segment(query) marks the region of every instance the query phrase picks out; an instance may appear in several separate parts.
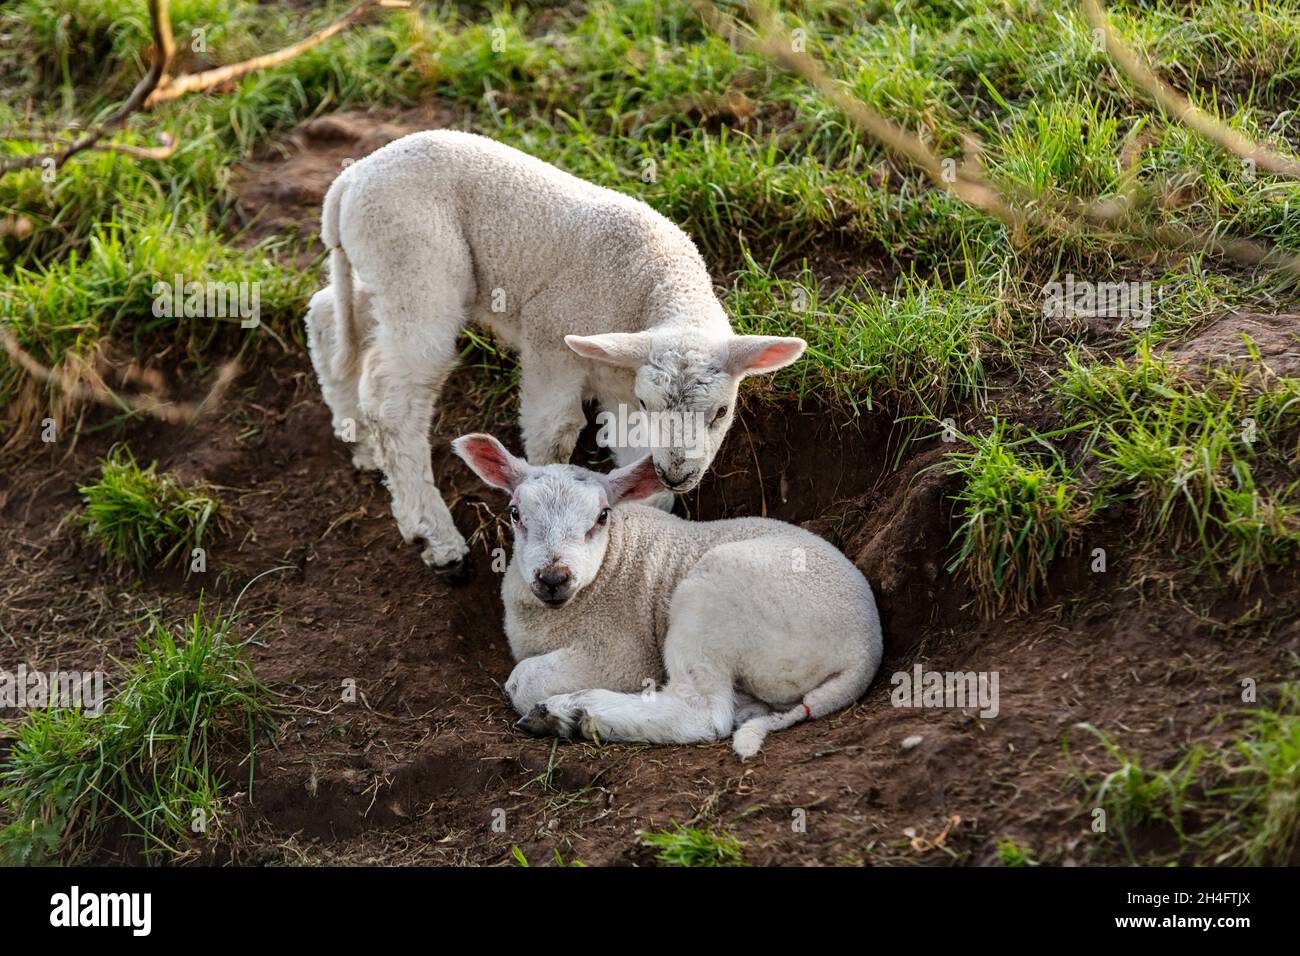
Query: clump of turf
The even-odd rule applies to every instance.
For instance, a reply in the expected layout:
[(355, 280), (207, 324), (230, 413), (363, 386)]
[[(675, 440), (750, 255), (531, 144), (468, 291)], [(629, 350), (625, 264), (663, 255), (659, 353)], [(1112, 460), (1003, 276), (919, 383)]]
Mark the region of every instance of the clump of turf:
[(949, 470), (964, 477), (966, 483), (954, 497), (959, 525), (952, 539), (958, 548), (948, 570), (963, 569), (987, 612), (1001, 611), (1010, 605), (1024, 611), (1037, 591), (1046, 583), (1048, 567), (1054, 558), (1068, 550), (1089, 513), (1090, 504), (1071, 472), (1059, 457), (1031, 456), (1017, 450), (1004, 422), (996, 422), (988, 434), (970, 437), (971, 451), (948, 456)]
[(123, 833), (148, 856), (166, 855), (173, 859), (194, 854), (194, 836), (219, 831), (225, 782), (214, 764), (228, 748), (247, 747), (248, 789), (252, 789), (256, 730), (274, 710), (268, 691), (256, 678), (233, 631), (233, 618), (221, 615), (206, 616), (201, 605), (175, 635), (154, 618), (148, 633), (138, 641), (138, 659), (126, 675), (124, 690), (93, 717), (80, 707), (52, 707), (31, 712), (16, 729), (8, 759), (0, 770), (0, 814), (13, 821), (0, 830), (0, 863), (75, 862), (93, 853), (109, 833)]
[(186, 485), (171, 473), (158, 474), (156, 461), (142, 469), (126, 445), (118, 445), (102, 462), (101, 477), (96, 482), (78, 487), (85, 505), (78, 519), (86, 537), (111, 563), (129, 565), (140, 573), (148, 568), (188, 562), (194, 550), (202, 547), (220, 504), (210, 488), (204, 484)]
[(692, 867), (719, 867), (744, 866), (741, 844), (732, 836), (682, 826), (674, 821), (674, 830), (640, 834), (639, 841), (642, 845), (657, 848), (656, 858), (660, 863), (671, 866)]
[(1191, 546), (1205, 572), (1244, 586), (1264, 567), (1285, 564), (1300, 554), (1300, 482), (1295, 481), (1300, 431), (1300, 380), (1274, 375), (1261, 363), (1257, 348), (1247, 340), (1251, 361), (1238, 368), (1211, 368), (1194, 379), (1143, 346), (1131, 360), (1089, 367), (1071, 358), (1057, 385), (1068, 418), (1091, 429), (1093, 457), (1099, 468), (1098, 485), (1110, 500), (1134, 503), (1139, 527), (1149, 540)]

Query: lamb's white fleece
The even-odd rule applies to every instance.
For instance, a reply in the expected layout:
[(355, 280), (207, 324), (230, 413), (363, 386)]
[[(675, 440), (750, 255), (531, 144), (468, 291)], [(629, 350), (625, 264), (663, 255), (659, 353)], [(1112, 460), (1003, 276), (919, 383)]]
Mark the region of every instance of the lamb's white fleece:
[[(731, 335), (729, 320), (715, 296), (705, 263), (688, 235), (645, 203), (578, 178), (522, 152), (480, 135), (439, 129), (412, 134), (386, 146), (346, 169), (328, 190), (321, 232), (329, 248), (343, 247), (357, 273), (372, 287), (371, 275), (399, 271), (404, 277), (430, 271), (427, 254), (444, 249), (451, 234), (458, 240), (445, 253), (462, 285), (463, 307), (515, 349), (538, 341), (562, 355), (568, 352), (538, 297), (563, 310), (569, 335), (640, 331), (663, 322), (718, 338)], [(493, 293), (505, 301), (502, 311), (493, 311)]]
[[(518, 353), (521, 367), (521, 428), (527, 457), (534, 463), (567, 462), (585, 421), (583, 401), (594, 397), (605, 410), (657, 405), (705, 418), (702, 442), (653, 451), (666, 479), (681, 492), (698, 482), (730, 425), (740, 378), (774, 370), (798, 358), (802, 340), (733, 334), (702, 258), (689, 238), (669, 220), (634, 198), (585, 182), (531, 156), (478, 135), (430, 130), (397, 140), (346, 169), (329, 189), (322, 214), (322, 237), (331, 254), (331, 289), (313, 297), (308, 318), (312, 356), (339, 437), (358, 442), (357, 465), (378, 465), (386, 475), (400, 532), (407, 541), (423, 540), (425, 562), (442, 567), (458, 564), (468, 552), (435, 485), (427, 432), (437, 395), (458, 357), (457, 334), (467, 322), (477, 322)], [(645, 449), (611, 446), (620, 464), (639, 457)]]
[[(733, 736), (733, 746), (742, 757), (757, 752), (767, 732), (848, 706), (867, 689), (883, 656), (881, 627), (870, 586), (859, 570), (839, 551), (816, 535), (784, 522), (759, 517), (694, 523), (633, 502), (611, 510), (608, 548), (597, 576), (561, 609), (545, 608), (529, 590), (526, 576), (508, 568), (502, 587), (507, 637), (518, 664), (506, 686), (523, 725), (536, 732), (669, 743)], [(669, 685), (656, 692), (666, 673)]]

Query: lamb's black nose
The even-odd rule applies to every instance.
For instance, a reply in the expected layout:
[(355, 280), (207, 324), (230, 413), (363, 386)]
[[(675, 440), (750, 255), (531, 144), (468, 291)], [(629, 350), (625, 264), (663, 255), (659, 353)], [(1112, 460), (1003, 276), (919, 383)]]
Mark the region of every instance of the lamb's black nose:
[(542, 571), (538, 576), (538, 580), (547, 590), (553, 594), (557, 592), (570, 581), (571, 575), (569, 569), (563, 566), (553, 566)]

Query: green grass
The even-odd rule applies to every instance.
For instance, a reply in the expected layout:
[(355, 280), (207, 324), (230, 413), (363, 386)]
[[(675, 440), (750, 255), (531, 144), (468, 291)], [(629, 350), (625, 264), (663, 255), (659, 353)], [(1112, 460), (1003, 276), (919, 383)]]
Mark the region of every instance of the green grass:
[(1193, 791), (1197, 770), (1206, 754), (1199, 746), (1184, 754), (1170, 770), (1155, 770), (1144, 767), (1138, 756), (1126, 752), (1103, 733), (1090, 725), (1082, 725), (1099, 739), (1109, 755), (1119, 765), (1089, 789), (1084, 808), (1091, 812), (1104, 810), (1104, 829), (1095, 823), (1094, 832), (1113, 833), (1118, 837), (1124, 853), (1130, 860), (1136, 859), (1131, 835), (1140, 827), (1167, 829), (1181, 846), (1187, 839), (1184, 824), (1184, 811), (1194, 799)]
[[(553, 866), (564, 867), (584, 868), (586, 864), (576, 859), (566, 862), (558, 850), (553, 850)], [(516, 845), (512, 845), (511, 850), (511, 854), (518, 866), (526, 868), (532, 867), (523, 851)]]
[(663, 865), (686, 867), (724, 867), (744, 865), (741, 843), (729, 835), (680, 826), (674, 822), (674, 830), (640, 834), (639, 841), (642, 845), (657, 849), (656, 860)]
[[(287, 328), (301, 317), (311, 278), (276, 263), (266, 251), (245, 254), (230, 247), (206, 229), (178, 234), (173, 220), (95, 228), (85, 251), (45, 266), (15, 266), (0, 289), (0, 317), (23, 346), (41, 362), (54, 365), (70, 355), (88, 357), (97, 344), (111, 341), (144, 359), (165, 348), (175, 361), (201, 363), (205, 358), (237, 354), (242, 348), (254, 353), (276, 328)], [(248, 284), (249, 296), (257, 290), (260, 327), (242, 329), (239, 317), (187, 316), (180, 310), (160, 310), (157, 283), (173, 286), (176, 275), (184, 282)], [(12, 364), (0, 365), (0, 400), (19, 394), (25, 380)]]
[(156, 462), (142, 469), (125, 445), (118, 445), (102, 462), (101, 477), (96, 482), (78, 487), (85, 505), (78, 518), (85, 537), (110, 562), (131, 567), (138, 573), (180, 564), (189, 569), (193, 550), (203, 547), (215, 525), (219, 502), (205, 485), (187, 486), (170, 473), (158, 474)]
[(1050, 562), (1068, 550), (1084, 525), (1094, 519), (1131, 515), (1126, 538), (1149, 553), (1177, 555), (1206, 579), (1245, 589), (1263, 569), (1285, 566), (1300, 554), (1300, 380), (1273, 374), (1247, 340), (1247, 359), (1238, 366), (1183, 369), (1141, 342), (1132, 358), (1091, 364), (1070, 353), (1054, 385), (1062, 420), (1055, 437), (1071, 438), (1079, 450), (1069, 457), (1047, 436), (1033, 434), (1015, 439), (1013, 425), (995, 418), (988, 431), (967, 438), (971, 450), (950, 453), (947, 467), (963, 481), (954, 497), (956, 526), (949, 570), (963, 572), (988, 611), (1027, 608), (1045, 583)]
[[(35, 88), (65, 90), (96, 87), (103, 96), (125, 96), (142, 61), (141, 51), (152, 41), (147, 6), (138, 0), (18, 0), (0, 21), (6, 28), (19, 30), (29, 55), (11, 64)], [(233, 10), (220, 0), (173, 0), (169, 7), (181, 62), (203, 62), (200, 55), (191, 55), (191, 30), (202, 28), (208, 49), (231, 55), (240, 35), (235, 20), (248, 9), (241, 4), (233, 5)]]
[(958, 526), (952, 541), (957, 549), (948, 569), (961, 569), (976, 590), (986, 610), (995, 612), (1010, 607), (1026, 609), (1035, 593), (1045, 585), (1050, 562), (1070, 548), (1089, 515), (1090, 504), (1061, 458), (1031, 438), (1015, 440), (1005, 422), (996, 422), (988, 434), (969, 436), (970, 451), (950, 453), (946, 462), (951, 473), (961, 476), (963, 485), (954, 498)]
[(1300, 481), (1296, 480), (1300, 431), (1300, 380), (1276, 376), (1260, 363), (1257, 350), (1246, 341), (1253, 358), (1241, 367), (1204, 370), (1200, 382), (1143, 347), (1133, 358), (1108, 365), (1084, 365), (1072, 356), (1057, 385), (1067, 417), (1092, 429), (1090, 444), (1099, 471), (1097, 482), (1110, 500), (1133, 502), (1141, 530), (1149, 540), (1193, 548), (1206, 572), (1245, 585), (1262, 567), (1282, 565), (1300, 554)]
[[(591, 179), (643, 198), (689, 230), (719, 274), (747, 284), (753, 258), (771, 264), (761, 272), (791, 278), (791, 265), (829, 245), (865, 250), (899, 274), (930, 275), (891, 289), (861, 286), (833, 309), (844, 325), (820, 330), (817, 357), (826, 365), (858, 371), (835, 394), (854, 411), (874, 393), (875, 352), (900, 345), (908, 380), (915, 364), (938, 361), (936, 382), (916, 386), (921, 398), (947, 404), (977, 396), (987, 354), (1016, 355), (1010, 327), (1031, 322), (1035, 304), (1026, 292), (1068, 269), (1097, 278), (1132, 277), (1147, 264), (1127, 251), (1122, 238), (1027, 242), (897, 167), (806, 85), (712, 35), (686, 5), (633, 0), (554, 14), (525, 3), (484, 15), (443, 6), (383, 15), (273, 70), (244, 79), (232, 94), (198, 96), (168, 105), (139, 125), (175, 134), (182, 147), (164, 163), (139, 162), (110, 154), (84, 155), (48, 185), (35, 170), (0, 180), (0, 215), (22, 215), (34, 225), (29, 238), (0, 240), (0, 255), (29, 270), (46, 270), (75, 252), (86, 262), (104, 234), (151, 226), (188, 259), (186, 274), (207, 275), (230, 267), (260, 275), (270, 267), (257, 253), (233, 256), (206, 234), (214, 222), (229, 227), (231, 166), (279, 131), (327, 110), (444, 98), (466, 112), (470, 125)], [(898, 3), (859, 12), (839, 2), (796, 4), (787, 16), (808, 32), (812, 49), (867, 102), (957, 156), (967, 129), (979, 136), (991, 175), (1018, 195), (1049, 204), (1102, 199), (1141, 180), (1144, 216), (1154, 215), (1162, 184), (1174, 176), (1196, 183), (1195, 195), (1167, 214), (1191, 225), (1259, 235), (1299, 247), (1290, 206), (1300, 195), (1291, 184), (1242, 177), (1237, 165), (1183, 130), (1154, 121), (1142, 99), (1112, 82), (1075, 3), (966, 4), (941, 11), (926, 3)], [(138, 77), (148, 34), (142, 4), (133, 0), (23, 0), (3, 16), (23, 55), (0, 59), (0, 79), (15, 96), (50, 103), (48, 121), (59, 123), (117, 101)], [(1290, 3), (1242, 12), (1225, 0), (1187, 11), (1118, 9), (1119, 22), (1158, 64), (1173, 65), (1191, 86), (1260, 70), (1259, 87), (1219, 94), (1247, 130), (1285, 137), (1293, 122), (1273, 56), (1289, 52), (1300, 29)], [(338, 15), (344, 3), (303, 11), (189, 0), (172, 4), (178, 38), (202, 27), (208, 52), (182, 50), (185, 67), (230, 62), (277, 46)], [(31, 273), (0, 281), (0, 304), (24, 326), (24, 342), (45, 362), (63, 357), (67, 323), (53, 318)], [(1269, 295), (1268, 281), (1173, 266), (1168, 284), (1200, 312)], [(741, 92), (752, 107), (743, 122), (701, 124), (698, 99)], [(276, 287), (280, 328), (300, 314), (308, 288), (264, 275)], [(137, 335), (148, 314), (117, 309), (113, 329), (97, 329), (85, 339)], [(788, 318), (766, 310), (744, 313), (756, 328), (789, 326)], [(215, 359), (229, 343), (198, 339), (198, 353)], [(97, 315), (114, 305), (71, 286)], [(992, 312), (1000, 331), (997, 342), (982, 334)], [(888, 322), (901, 305), (909, 321)]]
[(1013, 839), (1007, 838), (999, 841), (997, 845), (999, 862), (1004, 866), (1016, 868), (1038, 866), (1037, 862), (1027, 848), (1022, 846)]
[(247, 789), (252, 790), (256, 731), (271, 711), (269, 692), (258, 682), (245, 658), (230, 617), (207, 612), (201, 607), (174, 633), (155, 619), (138, 643), (138, 659), (124, 675), (122, 690), (97, 717), (76, 708), (32, 711), (14, 731), (8, 758), (0, 770), (0, 807), (10, 822), (0, 830), (0, 860), (10, 863), (74, 863), (91, 858), (107, 836), (125, 837), (126, 844), (153, 859), (175, 859), (192, 854), (202, 841), (219, 835), (229, 785), (220, 769), (224, 759), (241, 751), (247, 755)]
[(744, 271), (736, 275), (726, 300), (738, 332), (798, 335), (810, 342), (804, 359), (775, 379), (772, 394), (801, 401), (815, 394), (822, 403), (859, 413), (881, 406), (897, 415), (913, 412), (942, 417), (983, 400), (990, 359), (1013, 363), (1001, 330), (1002, 307), (993, 292), (974, 280), (950, 289), (941, 283), (903, 276), (892, 294), (878, 293), (863, 281), (826, 295), (811, 270), (785, 279), (750, 258)]
[(1097, 729), (1089, 726), (1118, 766), (1089, 787), (1083, 810), (1104, 809), (1108, 834), (1114, 834), (1125, 857), (1132, 862), (1219, 865), (1293, 865), (1300, 832), (1300, 687), (1289, 684), (1280, 686), (1275, 704), (1243, 712), (1245, 722), (1237, 738), (1221, 748), (1210, 750), (1197, 745), (1179, 757), (1169, 769), (1144, 768), (1138, 756), (1126, 751)]

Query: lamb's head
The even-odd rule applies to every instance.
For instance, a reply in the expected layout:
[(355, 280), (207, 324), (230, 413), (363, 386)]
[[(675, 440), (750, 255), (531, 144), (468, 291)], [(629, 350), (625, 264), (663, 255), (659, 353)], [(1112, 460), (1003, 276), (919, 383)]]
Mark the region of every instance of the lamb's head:
[(511, 494), (509, 512), (515, 540), (514, 565), (537, 600), (547, 607), (560, 608), (595, 579), (607, 552), (609, 510), (621, 502), (640, 500), (663, 490), (649, 456), (606, 475), (569, 465), (534, 466), (510, 454), (494, 437), (484, 434), (470, 434), (452, 441), (452, 448), (485, 483)]
[(662, 483), (675, 493), (692, 490), (710, 466), (733, 421), (739, 384), (747, 376), (773, 372), (798, 360), (807, 345), (801, 338), (750, 335), (710, 336), (685, 335), (679, 331), (646, 331), (585, 336), (566, 335), (565, 341), (573, 351), (589, 359), (636, 370), (635, 390), (640, 408), (614, 412), (629, 444), (649, 450)]

